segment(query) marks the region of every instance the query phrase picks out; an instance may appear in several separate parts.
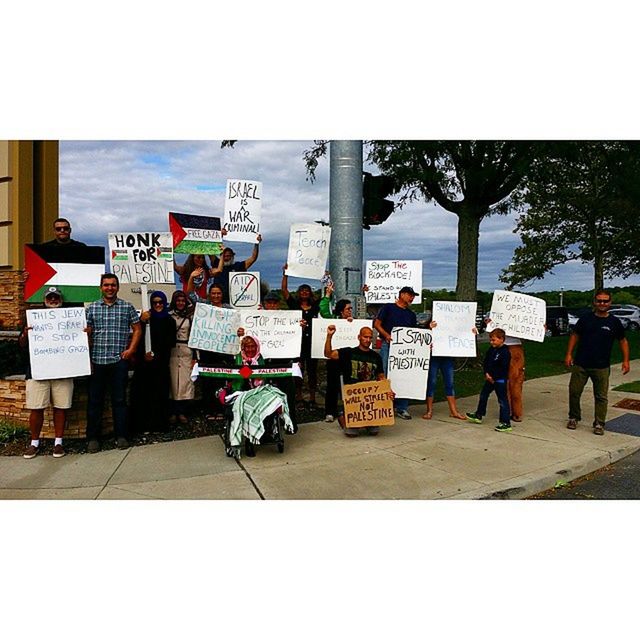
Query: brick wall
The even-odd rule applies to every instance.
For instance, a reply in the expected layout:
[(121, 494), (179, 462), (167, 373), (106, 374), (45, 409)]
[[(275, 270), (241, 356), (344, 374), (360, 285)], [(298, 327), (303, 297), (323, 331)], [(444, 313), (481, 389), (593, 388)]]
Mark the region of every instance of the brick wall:
[(11, 330), (18, 329), (21, 323), (22, 315), (25, 309), (23, 275), (23, 271), (8, 271), (0, 270), (0, 330)]

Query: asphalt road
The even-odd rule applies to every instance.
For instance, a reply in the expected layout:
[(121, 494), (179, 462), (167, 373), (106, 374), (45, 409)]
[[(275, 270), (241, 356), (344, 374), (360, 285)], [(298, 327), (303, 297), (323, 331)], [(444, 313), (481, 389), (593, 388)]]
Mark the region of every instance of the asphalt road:
[(529, 499), (562, 500), (613, 500), (640, 499), (640, 451), (615, 463), (577, 480), (567, 484), (533, 496)]

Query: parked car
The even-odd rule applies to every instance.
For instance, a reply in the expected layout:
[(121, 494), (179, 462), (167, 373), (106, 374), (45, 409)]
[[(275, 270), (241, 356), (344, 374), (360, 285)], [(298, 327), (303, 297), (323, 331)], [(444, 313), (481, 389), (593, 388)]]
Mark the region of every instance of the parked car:
[(429, 328), (429, 324), (431, 320), (431, 311), (426, 311), (416, 314), (417, 326), (421, 328)]
[(547, 327), (546, 332), (547, 336), (553, 336), (566, 335), (569, 331), (569, 320), (567, 307), (561, 306), (546, 306), (546, 323)]
[(580, 318), (593, 310), (591, 307), (583, 307), (579, 308), (573, 308), (568, 311), (568, 315), (569, 329), (573, 329), (579, 318)]
[(610, 313), (618, 318), (622, 323), (624, 328), (632, 331), (636, 331), (640, 329), (640, 310), (626, 307), (610, 308)]

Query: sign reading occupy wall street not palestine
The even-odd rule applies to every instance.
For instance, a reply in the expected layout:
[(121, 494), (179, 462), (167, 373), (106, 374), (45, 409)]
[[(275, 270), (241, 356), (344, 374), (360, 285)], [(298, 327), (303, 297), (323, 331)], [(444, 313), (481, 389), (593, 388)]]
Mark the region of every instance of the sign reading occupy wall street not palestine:
[(422, 281), (422, 260), (373, 260), (366, 263), (365, 283), (369, 289), (365, 292), (366, 303), (387, 303), (394, 302), (398, 297), (400, 289), (407, 286), (412, 287), (418, 295), (414, 299), (413, 304), (421, 303)]
[(174, 284), (173, 259), (173, 241), (171, 232), (129, 232), (125, 233), (109, 233), (109, 241), (111, 272), (118, 276), (120, 284), (138, 283), (145, 284)]
[(342, 389), (344, 406), (344, 414), (346, 426), (350, 428), (377, 426), (391, 426), (395, 423), (393, 401), (391, 394), (391, 388), (389, 380), (385, 379), (380, 381), (362, 382), (353, 384), (343, 385)]
[(495, 328), (502, 328), (508, 336), (527, 339), (540, 342), (544, 342), (546, 317), (546, 304), (544, 300), (531, 296), (511, 291), (503, 291), (494, 291), (490, 313), (490, 318)]
[(331, 233), (331, 227), (317, 224), (293, 224), (290, 228), (290, 234), (286, 275), (290, 276), (320, 280), (325, 273), (328, 256)]

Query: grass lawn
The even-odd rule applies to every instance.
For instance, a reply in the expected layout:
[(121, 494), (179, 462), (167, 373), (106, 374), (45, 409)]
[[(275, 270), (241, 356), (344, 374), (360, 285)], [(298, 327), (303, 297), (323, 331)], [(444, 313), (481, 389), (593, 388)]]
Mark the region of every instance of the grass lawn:
[(614, 388), (615, 391), (620, 391), (630, 393), (640, 393), (640, 380), (636, 380), (631, 382), (620, 385)]

